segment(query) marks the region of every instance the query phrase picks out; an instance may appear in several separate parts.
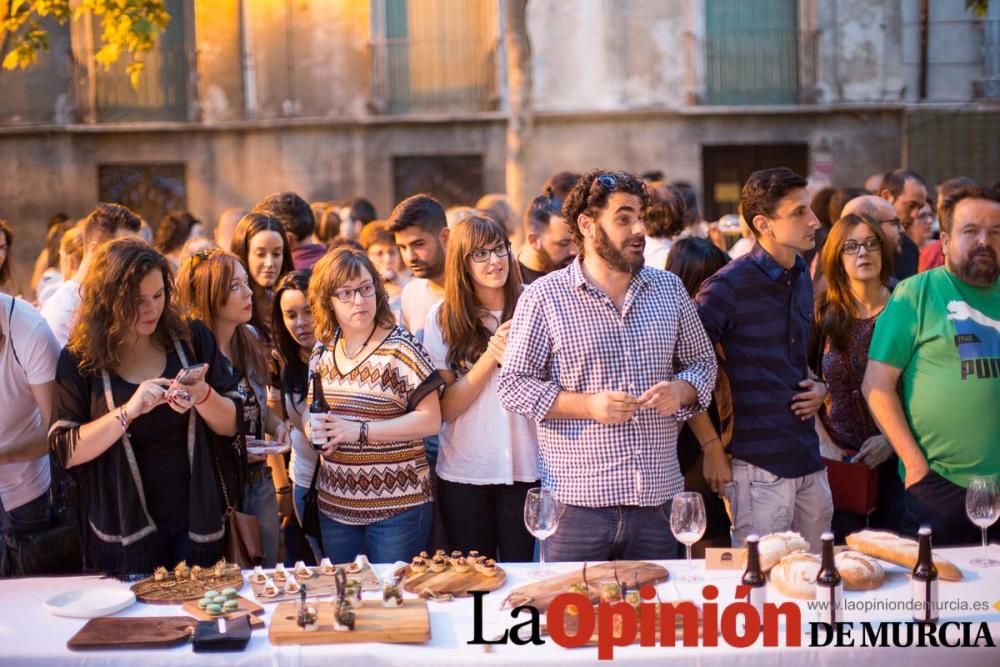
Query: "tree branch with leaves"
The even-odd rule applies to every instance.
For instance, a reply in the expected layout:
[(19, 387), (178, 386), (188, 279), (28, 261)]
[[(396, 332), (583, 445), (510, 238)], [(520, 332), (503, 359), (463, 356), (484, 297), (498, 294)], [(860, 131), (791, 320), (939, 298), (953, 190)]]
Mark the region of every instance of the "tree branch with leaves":
[(25, 69), (36, 63), (40, 53), (49, 51), (49, 35), (42, 22), (47, 18), (53, 18), (61, 24), (89, 13), (101, 21), (100, 47), (94, 57), (106, 69), (119, 60), (124, 52), (130, 55), (130, 61), (126, 66), (133, 88), (137, 87), (144, 65), (143, 57), (154, 48), (158, 37), (171, 21), (163, 0), (4, 0), (2, 19), (3, 38), (0, 47), (3, 69)]

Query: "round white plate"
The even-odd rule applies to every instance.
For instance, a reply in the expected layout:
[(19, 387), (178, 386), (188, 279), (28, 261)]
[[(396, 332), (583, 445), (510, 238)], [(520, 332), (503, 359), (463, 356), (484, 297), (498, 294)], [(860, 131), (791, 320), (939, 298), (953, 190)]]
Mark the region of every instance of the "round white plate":
[(134, 593), (126, 588), (97, 588), (95, 589), (77, 589), (61, 593), (50, 598), (44, 602), (45, 609), (56, 615), (78, 618), (94, 618), (115, 613), (128, 607), (134, 603), (136, 599)]

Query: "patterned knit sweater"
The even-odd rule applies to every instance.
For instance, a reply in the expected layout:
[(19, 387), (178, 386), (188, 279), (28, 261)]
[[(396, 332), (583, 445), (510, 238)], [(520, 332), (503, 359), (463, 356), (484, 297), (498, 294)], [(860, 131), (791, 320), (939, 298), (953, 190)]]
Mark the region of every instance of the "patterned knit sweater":
[[(323, 515), (342, 523), (352, 525), (368, 525), (391, 517), (405, 510), (432, 500), (429, 472), (423, 440), (396, 442), (341, 443), (333, 455), (324, 457), (318, 481), (318, 506)], [(318, 345), (310, 360), (310, 375), (319, 371), (325, 397), (334, 415), (348, 420), (371, 422), (396, 418), (411, 412), (430, 392), (437, 391), (443, 384), (427, 353), (418, 341), (406, 330), (396, 327), (380, 345), (352, 371), (341, 373), (333, 354), (340, 340), (339, 329), (331, 345)], [(314, 400), (311, 381), (306, 406)]]

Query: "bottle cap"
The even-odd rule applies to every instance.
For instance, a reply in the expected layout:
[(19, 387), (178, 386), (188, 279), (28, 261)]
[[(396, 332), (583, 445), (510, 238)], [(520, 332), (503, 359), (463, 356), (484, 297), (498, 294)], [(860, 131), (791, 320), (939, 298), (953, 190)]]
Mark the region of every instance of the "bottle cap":
[(824, 541), (833, 541), (834, 539), (834, 534), (831, 532), (826, 532), (821, 535), (821, 540)]
[(918, 535), (931, 535), (932, 531), (930, 527), (928, 526), (921, 526), (918, 531)]
[(746, 537), (746, 542), (759, 542), (760, 537), (759, 536), (755, 534), (751, 534)]

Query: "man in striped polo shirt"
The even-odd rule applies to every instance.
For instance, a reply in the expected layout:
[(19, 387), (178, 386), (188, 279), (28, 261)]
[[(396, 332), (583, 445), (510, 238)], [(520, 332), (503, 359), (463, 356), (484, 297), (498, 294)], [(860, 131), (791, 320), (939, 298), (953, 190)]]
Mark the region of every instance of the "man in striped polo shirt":
[(712, 488), (723, 491), (733, 519), (732, 536), (734, 546), (742, 546), (747, 535), (794, 530), (802, 534), (815, 552), (821, 547), (820, 534), (829, 530), (833, 512), (832, 499), (813, 420), (826, 394), (825, 385), (811, 377), (807, 362), (808, 340), (813, 317), (812, 284), (801, 253), (813, 248), (820, 223), (810, 209), (805, 179), (784, 167), (753, 172), (742, 190), (741, 208), (756, 240), (753, 249), (706, 280), (696, 298), (699, 315), (710, 339), (723, 348), (733, 393), (734, 430), (729, 449), (731, 465), (718, 438), (705, 443), (705, 476)]

